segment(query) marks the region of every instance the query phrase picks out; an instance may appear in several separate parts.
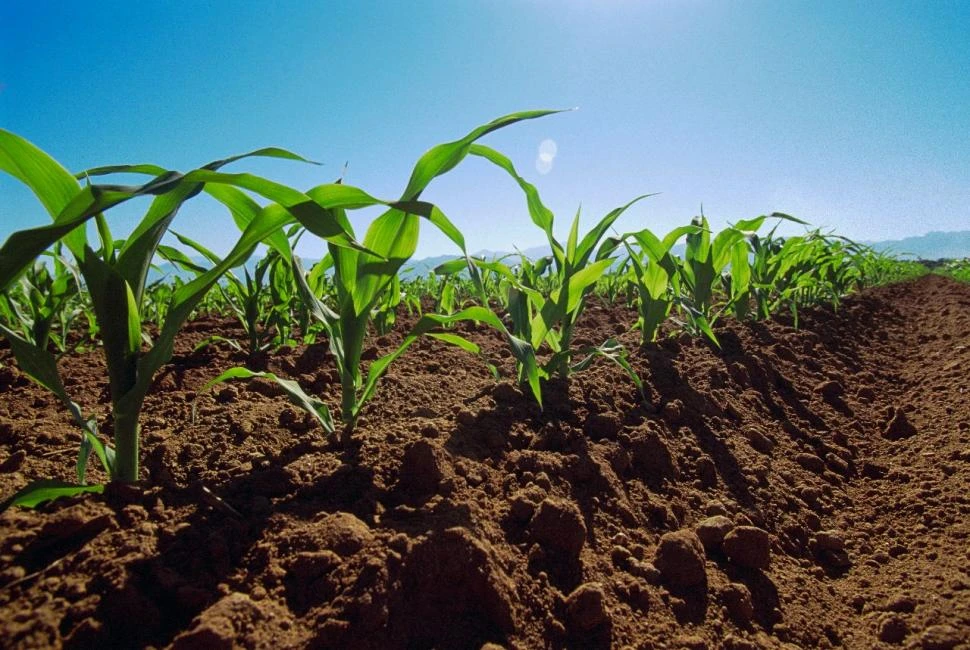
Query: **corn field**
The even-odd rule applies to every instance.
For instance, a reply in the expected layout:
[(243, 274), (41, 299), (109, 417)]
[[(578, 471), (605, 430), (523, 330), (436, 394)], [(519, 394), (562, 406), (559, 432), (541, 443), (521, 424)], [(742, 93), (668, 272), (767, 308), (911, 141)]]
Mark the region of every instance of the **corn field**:
[[(274, 147), (214, 161), (184, 174), (150, 165), (112, 165), (70, 173), (44, 152), (13, 133), (0, 131), (1, 169), (25, 184), (48, 212), (52, 222), (12, 234), (0, 250), (0, 328), (23, 371), (62, 402), (80, 431), (75, 484), (41, 480), (10, 498), (5, 504), (34, 505), (59, 496), (104, 489), (85, 480), (92, 453), (112, 481), (139, 481), (140, 410), (157, 372), (172, 356), (173, 341), (185, 323), (201, 312), (233, 315), (247, 334), (241, 341), (214, 335), (199, 345), (228, 345), (252, 358), (282, 346), (327, 341), (339, 373), (340, 403), (330, 404), (287, 378), (240, 365), (212, 378), (205, 388), (234, 379), (270, 378), (345, 446), (350, 446), (361, 409), (378, 393), (382, 375), (417, 339), (428, 336), (480, 356), (479, 347), (454, 331), (458, 322), (484, 323), (501, 334), (515, 360), (518, 381), (541, 406), (545, 382), (566, 379), (600, 359), (620, 365), (638, 388), (642, 382), (627, 360), (632, 352), (611, 339), (580, 346), (572, 341), (575, 328), (592, 296), (636, 308), (641, 347), (682, 331), (720, 346), (714, 327), (724, 319), (763, 320), (785, 311), (797, 319), (803, 308), (826, 303), (836, 308), (851, 291), (915, 277), (927, 271), (920, 263), (899, 261), (844, 238), (814, 230), (785, 238), (776, 233), (782, 223), (808, 224), (781, 212), (740, 221), (714, 233), (703, 215), (663, 235), (647, 228), (616, 235), (615, 225), (627, 211), (650, 195), (639, 196), (606, 214), (588, 232), (580, 232), (580, 213), (575, 214), (564, 242), (554, 234), (555, 216), (505, 155), (477, 141), (493, 131), (556, 112), (536, 111), (507, 115), (477, 128), (458, 140), (433, 147), (418, 160), (400, 198), (384, 201), (343, 182), (325, 183), (303, 191), (243, 172), (225, 172), (222, 168), (259, 156), (305, 161), (300, 155)], [(433, 179), (458, 165), (470, 154), (502, 168), (521, 189), (532, 221), (546, 236), (551, 254), (541, 258), (478, 259), (469, 254), (465, 238), (439, 208), (420, 198)], [(108, 414), (83, 412), (70, 396), (57, 370), (57, 357), (80, 347), (103, 351), (111, 397), (112, 440), (101, 435), (99, 425)], [(225, 258), (173, 230), (180, 206), (202, 192), (222, 203), (240, 235)], [(416, 251), (422, 222), (441, 231), (456, 246), (456, 258), (425, 277), (405, 279), (399, 274)], [(361, 357), (369, 337), (388, 332), (401, 309), (421, 315), (397, 349), (366, 364)], [(112, 209), (140, 195), (153, 197), (149, 209), (131, 233), (112, 232)], [(329, 254), (307, 267), (293, 251), (303, 236), (325, 239)], [(347, 212), (375, 205), (387, 208), (360, 237), (351, 227)], [(118, 174), (140, 174), (149, 178), (143, 185), (127, 186), (90, 182)], [(149, 271), (163, 260), (183, 274), (148, 282)], [(261, 243), (268, 249), (251, 270), (246, 266)], [(965, 264), (947, 270), (955, 276), (966, 276)], [(96, 239), (90, 240), (87, 223), (94, 222)], [(162, 244), (168, 234), (181, 246)]]

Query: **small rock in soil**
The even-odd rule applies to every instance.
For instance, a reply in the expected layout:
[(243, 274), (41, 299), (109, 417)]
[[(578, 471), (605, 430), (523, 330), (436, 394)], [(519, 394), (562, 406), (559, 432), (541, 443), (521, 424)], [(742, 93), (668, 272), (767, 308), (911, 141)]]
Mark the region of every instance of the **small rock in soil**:
[(737, 583), (729, 583), (720, 593), (720, 600), (723, 603), (732, 619), (739, 625), (744, 626), (750, 623), (754, 615), (754, 609), (751, 592), (745, 584)]
[(825, 462), (815, 454), (801, 453), (795, 456), (794, 460), (800, 465), (807, 470), (819, 474), (825, 471)]
[(608, 439), (612, 440), (616, 438), (623, 425), (619, 416), (615, 413), (608, 413), (602, 414), (598, 413), (590, 416), (586, 421), (584, 427), (585, 433), (591, 438), (595, 440)]
[(738, 526), (726, 534), (723, 541), (723, 549), (729, 560), (737, 565), (749, 568), (765, 569), (769, 566), (770, 558), (770, 539), (767, 532), (754, 526)]
[(523, 398), (522, 393), (511, 383), (507, 382), (503, 382), (496, 385), (492, 392), (493, 398), (498, 402), (508, 404), (513, 403)]
[(274, 637), (279, 634), (291, 620), (288, 610), (271, 601), (264, 601), (258, 604), (242, 593), (232, 593), (218, 601), (199, 615), (190, 629), (176, 637), (172, 644), (172, 648), (178, 650), (208, 650), (226, 648), (264, 646), (272, 645)]
[(845, 547), (845, 539), (842, 533), (836, 530), (826, 530), (815, 533), (815, 545), (818, 551), (842, 551)]
[(894, 614), (884, 616), (880, 621), (878, 639), (886, 643), (895, 644), (901, 643), (905, 638), (908, 632), (908, 627), (905, 620), (901, 617)]
[(823, 400), (831, 404), (839, 402), (842, 395), (844, 394), (845, 390), (842, 384), (837, 381), (832, 380), (819, 383), (815, 387), (815, 391), (821, 395)]
[(351, 513), (343, 512), (329, 513), (317, 519), (317, 528), (325, 534), (323, 542), (324, 547), (331, 549), (341, 556), (347, 557), (358, 552), (373, 539), (373, 533), (367, 524)]
[(763, 454), (769, 454), (774, 450), (775, 443), (755, 427), (748, 427), (742, 431), (752, 448)]
[(719, 550), (727, 533), (734, 528), (735, 524), (727, 517), (722, 515), (717, 515), (703, 520), (696, 525), (695, 531), (702, 544), (707, 551)]
[(713, 459), (705, 455), (698, 458), (696, 465), (696, 469), (698, 477), (703, 488), (708, 488), (714, 487), (717, 483), (717, 470)]
[(706, 650), (710, 647), (707, 641), (703, 637), (696, 635), (687, 635), (676, 638), (672, 646), (678, 650)]
[(657, 432), (644, 427), (631, 434), (631, 440), (634, 465), (648, 476), (655, 477), (659, 481), (663, 479), (674, 480), (680, 477), (680, 472), (667, 445)]
[(535, 512), (536, 505), (529, 496), (520, 490), (511, 497), (510, 502), (510, 514), (513, 519), (521, 523), (529, 522)]
[(880, 463), (869, 461), (864, 461), (862, 464), (861, 471), (864, 477), (872, 479), (880, 479), (886, 476), (888, 472), (888, 467)]
[(847, 461), (832, 453), (828, 453), (825, 457), (825, 462), (828, 468), (833, 472), (842, 476), (848, 476), (851, 471), (851, 466)]
[(885, 611), (899, 613), (911, 613), (916, 610), (917, 603), (916, 599), (908, 595), (898, 595), (891, 598), (880, 606), (879, 609)]
[(27, 457), (26, 451), (21, 450), (17, 450), (1, 463), (0, 464), (0, 473), (9, 473), (18, 470), (23, 464)]
[(533, 541), (561, 553), (567, 559), (573, 561), (578, 558), (586, 539), (587, 530), (581, 513), (574, 503), (551, 498), (547, 498), (540, 503), (529, 525), (529, 533)]
[(663, 406), (663, 414), (670, 423), (675, 424), (681, 420), (683, 413), (683, 403), (678, 399), (674, 399)]
[(704, 510), (705, 514), (711, 517), (719, 515), (727, 516), (729, 512), (722, 502), (718, 501), (712, 501), (706, 505)]
[(566, 614), (566, 628), (568, 633), (572, 635), (584, 635), (600, 627), (610, 623), (610, 616), (605, 603), (605, 596), (602, 586), (598, 583), (587, 583), (578, 587), (565, 600)]
[(735, 635), (728, 635), (723, 641), (722, 649), (727, 650), (759, 650), (759, 646), (752, 641)]
[(893, 414), (882, 433), (882, 437), (891, 440), (898, 440), (910, 437), (916, 434), (916, 429), (908, 420), (903, 409), (895, 409)]
[(700, 540), (695, 532), (690, 530), (681, 530), (663, 535), (660, 540), (654, 560), (655, 567), (660, 571), (662, 578), (674, 588), (686, 588), (706, 584), (707, 580), (703, 547)]

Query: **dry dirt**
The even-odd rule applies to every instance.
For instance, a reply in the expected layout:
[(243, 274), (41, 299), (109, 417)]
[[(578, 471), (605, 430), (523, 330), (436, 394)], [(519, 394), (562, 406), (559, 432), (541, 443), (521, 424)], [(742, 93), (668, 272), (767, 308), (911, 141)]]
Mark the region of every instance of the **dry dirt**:
[[(419, 343), (393, 367), (361, 421), (356, 449), (339, 450), (268, 382), (235, 383), (200, 395), (196, 391), (217, 372), (246, 360), (221, 350), (190, 351), (195, 342), (212, 333), (238, 334), (230, 323), (205, 319), (189, 324), (172, 363), (161, 372), (143, 413), (143, 487), (0, 514), (0, 647), (365, 648), (967, 648), (970, 637), (970, 287), (930, 275), (914, 282), (871, 290), (833, 309), (804, 311), (797, 331), (789, 319), (719, 327), (722, 350), (681, 335), (639, 351), (631, 311), (590, 306), (577, 344), (619, 335), (647, 386), (644, 401), (621, 370), (603, 361), (566, 384), (549, 385), (543, 412), (513, 386), (511, 358), (489, 331), (465, 328), (506, 376), (497, 384), (480, 360), (431, 340)], [(0, 493), (6, 496), (36, 477), (71, 477), (79, 435), (58, 403), (18, 372), (4, 347), (0, 358)], [(334, 400), (335, 372), (323, 345), (282, 351), (258, 362)], [(103, 361), (90, 354), (63, 360), (69, 390), (88, 411), (105, 412)], [(400, 333), (376, 340), (371, 359), (400, 339)]]

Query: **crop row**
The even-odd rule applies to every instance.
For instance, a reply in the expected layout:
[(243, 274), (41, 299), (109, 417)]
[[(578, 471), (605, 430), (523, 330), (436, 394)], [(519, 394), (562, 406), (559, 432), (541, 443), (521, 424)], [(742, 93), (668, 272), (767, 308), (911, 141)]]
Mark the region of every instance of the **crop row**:
[[(301, 191), (249, 173), (226, 173), (222, 168), (254, 156), (306, 161), (285, 149), (268, 148), (213, 162), (185, 174), (150, 165), (118, 165), (71, 174), (47, 154), (19, 136), (0, 130), (0, 168), (29, 186), (50, 215), (51, 223), (13, 233), (0, 249), (0, 328), (21, 370), (59, 398), (82, 433), (74, 482), (36, 481), (4, 503), (31, 506), (61, 495), (104, 490), (85, 481), (88, 461), (93, 454), (113, 481), (136, 482), (139, 478), (139, 415), (155, 374), (172, 357), (175, 338), (185, 322), (201, 311), (234, 314), (247, 335), (243, 340), (209, 339), (203, 345), (221, 341), (254, 356), (280, 346), (326, 339), (338, 371), (341, 397), (336, 419), (324, 399), (306, 394), (296, 382), (248, 367), (233, 368), (208, 383), (261, 376), (275, 381), (344, 445), (350, 445), (358, 417), (391, 363), (420, 337), (429, 336), (479, 355), (478, 345), (457, 333), (454, 324), (467, 320), (494, 328), (506, 340), (516, 364), (518, 381), (541, 406), (544, 382), (554, 377), (567, 379), (601, 357), (617, 363), (641, 386), (625, 350), (615, 339), (581, 347), (572, 342), (575, 329), (591, 294), (635, 307), (642, 346), (655, 342), (665, 321), (718, 344), (714, 328), (720, 318), (763, 319), (786, 309), (797, 319), (799, 308), (826, 301), (836, 306), (849, 291), (926, 272), (920, 264), (901, 262), (843, 238), (813, 230), (789, 238), (777, 235), (778, 225), (799, 219), (779, 213), (738, 222), (714, 233), (703, 215), (661, 237), (647, 229), (618, 234), (612, 226), (641, 196), (604, 215), (588, 232), (580, 233), (578, 212), (564, 242), (554, 235), (554, 215), (505, 155), (477, 141), (492, 131), (555, 111), (535, 111), (507, 115), (475, 129), (459, 140), (433, 147), (417, 161), (404, 192), (396, 201), (382, 200), (338, 180)], [(545, 234), (551, 254), (536, 260), (519, 255), (483, 260), (469, 255), (463, 235), (437, 206), (420, 198), (430, 181), (455, 167), (470, 154), (502, 168), (523, 191), (531, 220)], [(86, 413), (71, 399), (59, 374), (57, 357), (78, 348), (97, 346), (104, 351), (111, 402), (112, 444), (99, 435), (98, 418)], [(203, 192), (225, 206), (239, 230), (238, 241), (224, 258), (171, 229), (180, 206)], [(455, 244), (460, 254), (426, 276), (404, 279), (401, 273), (417, 248), (421, 220), (429, 221)], [(367, 336), (391, 330), (402, 308), (419, 316), (396, 350), (365, 365), (363, 357)], [(120, 239), (110, 230), (113, 208), (139, 196), (153, 197), (149, 208), (134, 230)], [(304, 235), (325, 239), (328, 254), (306, 270), (293, 250)], [(348, 211), (382, 205), (385, 210), (360, 239), (351, 226)], [(91, 179), (115, 174), (145, 174), (147, 183), (132, 186), (92, 183)], [(176, 266), (181, 273), (150, 283), (150, 271), (160, 260)], [(261, 243), (268, 252), (252, 265), (245, 265)], [(171, 233), (183, 247), (161, 243)]]

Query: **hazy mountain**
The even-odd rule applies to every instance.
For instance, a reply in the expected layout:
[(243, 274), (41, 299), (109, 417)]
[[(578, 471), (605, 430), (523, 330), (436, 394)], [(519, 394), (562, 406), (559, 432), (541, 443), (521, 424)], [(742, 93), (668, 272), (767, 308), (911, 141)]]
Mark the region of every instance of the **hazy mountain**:
[(946, 232), (933, 231), (921, 236), (910, 237), (898, 240), (890, 240), (874, 242), (870, 241), (864, 242), (877, 250), (892, 253), (901, 256), (930, 260), (945, 258), (961, 258), (970, 257), (970, 231)]

